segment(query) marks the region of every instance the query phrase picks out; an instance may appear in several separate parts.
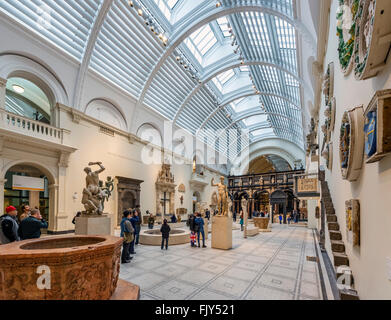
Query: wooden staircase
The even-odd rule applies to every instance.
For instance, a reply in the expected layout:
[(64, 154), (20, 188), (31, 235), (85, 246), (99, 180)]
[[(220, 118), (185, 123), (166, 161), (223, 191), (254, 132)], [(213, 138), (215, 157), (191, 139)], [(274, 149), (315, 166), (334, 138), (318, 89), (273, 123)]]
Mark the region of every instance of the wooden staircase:
[[(327, 183), (324, 179), (320, 179), (322, 188), (322, 201), (324, 205), (326, 217), (326, 221), (328, 228), (329, 235), (333, 257), (333, 262), (336, 271), (339, 266), (349, 266), (349, 259), (346, 253), (345, 249), (345, 245), (342, 239), (342, 235), (331, 197), (329, 188)], [(343, 290), (339, 290), (341, 300), (359, 300), (359, 297), (357, 291), (353, 289), (349, 290), (345, 289)], [(342, 275), (336, 272), (337, 279)], [(354, 287), (354, 279), (352, 275), (352, 284)]]

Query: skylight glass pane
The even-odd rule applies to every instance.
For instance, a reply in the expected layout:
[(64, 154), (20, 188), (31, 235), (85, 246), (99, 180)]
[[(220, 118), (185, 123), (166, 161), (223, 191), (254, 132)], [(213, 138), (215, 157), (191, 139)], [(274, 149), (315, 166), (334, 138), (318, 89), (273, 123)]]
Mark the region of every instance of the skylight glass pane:
[(233, 69), (229, 70), (217, 76), (218, 79), (221, 83), (223, 85), (227, 82), (233, 77), (234, 77), (235, 74), (233, 70), (231, 70)]
[(217, 19), (217, 22), (225, 38), (226, 37), (230, 37), (229, 27), (229, 23), (226, 17), (222, 17), (222, 18)]
[(264, 135), (271, 134), (275, 133), (274, 132), (273, 128), (264, 128), (266, 129), (261, 129), (253, 131), (252, 134), (253, 136), (258, 137)]
[(245, 122), (246, 126), (250, 126), (252, 125), (261, 123), (266, 121), (267, 119), (267, 115), (257, 115), (248, 118), (244, 120), (244, 124)]
[(249, 67), (247, 66), (241, 66), (240, 69), (241, 72), (249, 72)]
[(167, 5), (171, 8), (169, 9), (173, 9), (175, 6), (179, 1), (180, 0), (167, 0)]
[(205, 26), (201, 28), (197, 31), (193, 33), (190, 37), (193, 42), (202, 55), (204, 55), (217, 41), (211, 28), (209, 25), (205, 25)]
[(165, 0), (154, 0), (155, 2), (158, 6), (161, 11), (169, 21), (171, 18), (171, 8)]

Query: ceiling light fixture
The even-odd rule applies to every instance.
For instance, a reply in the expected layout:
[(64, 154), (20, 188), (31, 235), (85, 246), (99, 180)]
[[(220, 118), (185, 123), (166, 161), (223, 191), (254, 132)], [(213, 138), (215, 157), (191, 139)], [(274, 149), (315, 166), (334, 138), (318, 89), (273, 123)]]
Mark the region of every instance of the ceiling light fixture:
[(14, 84), (15, 85), (12, 85), (13, 90), (17, 93), (19, 94), (23, 94), (25, 91), (25, 90), (22, 86)]

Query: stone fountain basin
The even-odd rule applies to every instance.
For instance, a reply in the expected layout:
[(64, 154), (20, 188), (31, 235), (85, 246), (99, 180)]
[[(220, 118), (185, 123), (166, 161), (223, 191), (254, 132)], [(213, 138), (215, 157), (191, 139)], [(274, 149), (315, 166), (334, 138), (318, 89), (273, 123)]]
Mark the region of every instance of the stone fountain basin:
[[(153, 229), (141, 230), (140, 235), (139, 242), (144, 245), (161, 246), (162, 234), (161, 236), (160, 228)], [(169, 245), (174, 245), (185, 244), (190, 243), (190, 231), (185, 229), (171, 229), (169, 240)]]
[[(119, 275), (121, 246), (124, 239), (111, 236), (55, 236), (39, 239), (22, 241), (0, 246), (0, 300), (103, 300), (110, 299), (116, 289)], [(46, 275), (46, 271), (50, 271), (47, 283), (41, 280), (42, 274)], [(40, 283), (49, 284), (51, 289), (39, 287), (36, 280)]]

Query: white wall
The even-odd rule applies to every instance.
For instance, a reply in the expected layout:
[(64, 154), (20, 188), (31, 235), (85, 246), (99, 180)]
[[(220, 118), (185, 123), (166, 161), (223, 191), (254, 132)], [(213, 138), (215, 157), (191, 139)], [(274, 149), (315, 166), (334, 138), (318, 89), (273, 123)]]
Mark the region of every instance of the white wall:
[[(342, 180), (340, 166), (339, 147), (339, 130), (343, 113), (350, 108), (363, 104), (365, 109), (376, 91), (391, 88), (391, 61), (389, 57), (386, 69), (375, 78), (364, 81), (356, 81), (353, 73), (345, 77), (340, 70), (338, 58), (335, 14), (337, 9), (338, 1), (334, 0), (331, 7), (330, 28), (327, 51), (324, 62), (325, 72), (329, 62), (334, 61), (335, 65), (335, 81), (334, 94), (337, 102), (336, 121), (335, 129), (332, 138), (334, 149), (333, 172), (326, 170), (326, 176), (343, 236), (355, 280), (356, 286), (361, 299), (391, 299), (391, 281), (387, 278), (386, 258), (391, 256), (391, 208), (389, 200), (391, 193), (391, 155), (374, 164), (363, 164), (361, 175), (358, 181), (352, 183)], [(345, 201), (351, 199), (359, 199), (361, 207), (361, 248), (353, 249), (351, 244), (346, 242), (345, 221)], [(319, 125), (320, 127), (324, 122), (324, 99), (323, 97)], [(320, 134), (320, 145), (322, 144), (324, 134)], [(321, 164), (326, 167), (324, 159), (321, 157)]]

